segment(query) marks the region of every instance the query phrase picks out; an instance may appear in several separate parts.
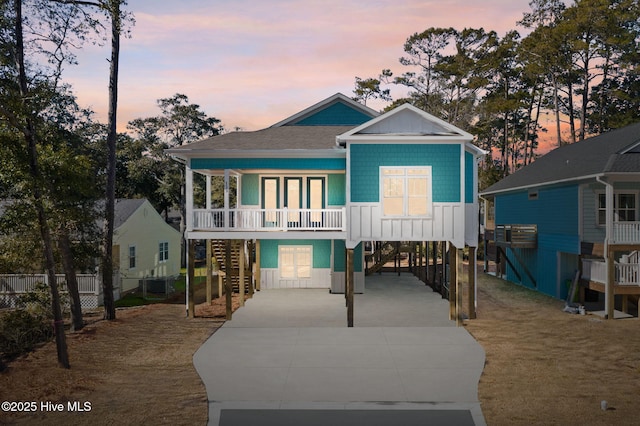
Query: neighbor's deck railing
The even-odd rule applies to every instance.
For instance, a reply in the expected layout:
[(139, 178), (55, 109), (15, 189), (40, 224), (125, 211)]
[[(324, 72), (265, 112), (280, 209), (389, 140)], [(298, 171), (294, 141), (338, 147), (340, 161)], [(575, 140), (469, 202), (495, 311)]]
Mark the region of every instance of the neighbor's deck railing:
[[(640, 286), (640, 264), (636, 263), (621, 263), (615, 262), (615, 283), (619, 285), (635, 285)], [(607, 273), (606, 263), (602, 261), (590, 259), (582, 259), (582, 278), (586, 280), (602, 283), (606, 283)]]
[(193, 230), (240, 231), (346, 231), (346, 208), (326, 209), (284, 209), (197, 209), (193, 210)]
[(502, 225), (496, 225), (495, 230), (495, 242), (497, 245), (518, 248), (535, 248), (537, 245), (537, 225), (533, 224), (506, 224)]
[(640, 222), (615, 222), (613, 225), (613, 234), (610, 242), (614, 244), (640, 244)]

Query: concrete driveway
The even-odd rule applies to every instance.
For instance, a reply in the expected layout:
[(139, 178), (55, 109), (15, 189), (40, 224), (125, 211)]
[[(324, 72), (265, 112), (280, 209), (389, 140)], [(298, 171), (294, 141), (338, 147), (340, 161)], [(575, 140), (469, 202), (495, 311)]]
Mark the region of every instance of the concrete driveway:
[(354, 328), (346, 328), (346, 310), (344, 296), (331, 294), (326, 290), (299, 289), (260, 291), (234, 314), (233, 318), (211, 336), (194, 355), (194, 364), (206, 387), (209, 401), (209, 425), (317, 425), (326, 424), (481, 425), (485, 424), (477, 395), (477, 385), (484, 366), (484, 351), (465, 329), (448, 320), (448, 302), (410, 274), (384, 274), (366, 277), (364, 294), (354, 296)]

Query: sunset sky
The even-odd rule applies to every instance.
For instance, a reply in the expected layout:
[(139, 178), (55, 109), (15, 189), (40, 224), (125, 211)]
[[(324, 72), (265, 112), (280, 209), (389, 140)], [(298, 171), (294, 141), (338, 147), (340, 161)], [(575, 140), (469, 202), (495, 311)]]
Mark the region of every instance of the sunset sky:
[[(221, 120), (226, 129), (257, 130), (271, 125), (337, 92), (352, 96), (355, 78), (377, 77), (382, 69), (389, 68), (398, 74), (404, 71), (398, 60), (403, 54), (403, 44), (410, 35), (431, 27), (480, 28), (497, 31), (500, 36), (510, 29), (518, 29), (515, 24), (529, 8), (527, 0), (174, 0), (129, 0), (127, 10), (134, 14), (136, 23), (131, 29), (131, 38), (122, 39), (120, 73), (118, 129), (124, 132), (127, 121), (159, 114), (155, 100), (181, 93), (187, 95), (191, 103), (199, 104), (206, 113)], [(78, 54), (79, 64), (65, 70), (65, 81), (71, 83), (81, 106), (93, 108), (99, 121), (106, 122), (109, 43), (104, 47), (87, 45)], [(400, 88), (392, 89), (392, 96), (399, 97), (404, 93)], [(370, 107), (379, 109), (384, 105), (369, 103)]]

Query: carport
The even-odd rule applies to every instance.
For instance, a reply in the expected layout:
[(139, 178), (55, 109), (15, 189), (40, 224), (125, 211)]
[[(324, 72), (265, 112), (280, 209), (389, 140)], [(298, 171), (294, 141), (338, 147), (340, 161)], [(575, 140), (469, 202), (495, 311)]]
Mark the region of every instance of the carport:
[(209, 425), (261, 424), (353, 424), (357, 422), (369, 424), (434, 424), (485, 425), (477, 395), (477, 385), (484, 366), (484, 351), (465, 329), (449, 319), (449, 302), (411, 275), (382, 274), (366, 277), (366, 293), (355, 295), (354, 327), (344, 327), (345, 299), (326, 290), (310, 289), (283, 289), (257, 292), (229, 321), (207, 340), (194, 356), (194, 364), (206, 387), (209, 401)]

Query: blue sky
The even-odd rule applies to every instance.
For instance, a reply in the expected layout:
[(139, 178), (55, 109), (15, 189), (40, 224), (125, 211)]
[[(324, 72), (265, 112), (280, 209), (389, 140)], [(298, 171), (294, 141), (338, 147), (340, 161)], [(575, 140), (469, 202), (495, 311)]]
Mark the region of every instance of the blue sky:
[[(363, 78), (377, 77), (382, 69), (389, 68), (399, 74), (404, 71), (398, 60), (403, 54), (403, 45), (408, 36), (431, 27), (480, 28), (497, 31), (501, 35), (511, 29), (518, 29), (515, 24), (529, 8), (527, 0), (263, 0), (130, 0), (126, 9), (134, 14), (136, 21), (129, 38), (122, 39), (121, 52), (118, 129), (124, 131), (127, 122), (133, 119), (158, 115), (156, 100), (180, 93), (186, 94), (192, 103), (197, 103), (210, 116), (218, 118), (227, 129), (255, 130), (269, 126), (337, 92), (351, 97), (356, 76)], [(78, 54), (79, 64), (65, 70), (65, 80), (72, 85), (81, 105), (93, 108), (99, 121), (106, 121), (109, 44), (102, 46), (85, 46)], [(402, 89), (392, 89), (393, 97), (400, 97)], [(369, 103), (377, 109), (384, 105)]]

